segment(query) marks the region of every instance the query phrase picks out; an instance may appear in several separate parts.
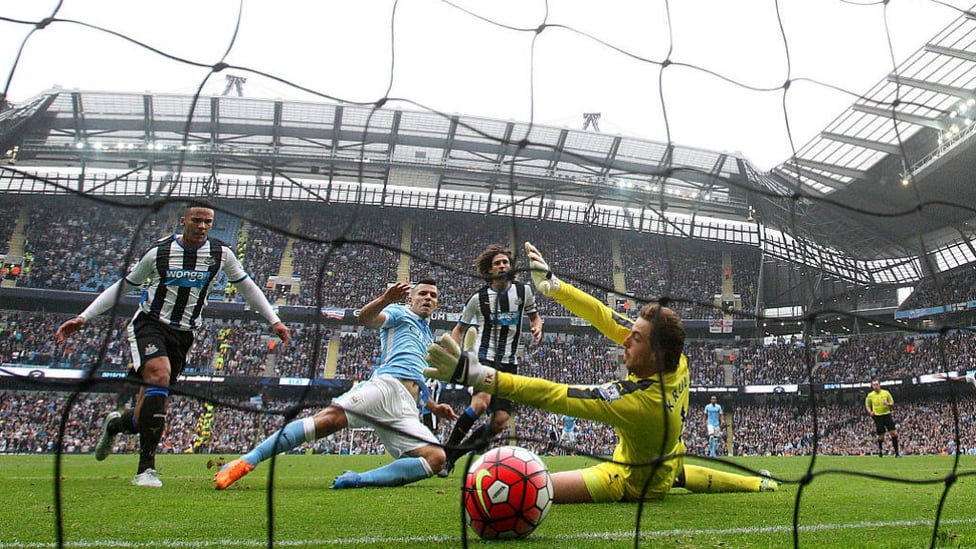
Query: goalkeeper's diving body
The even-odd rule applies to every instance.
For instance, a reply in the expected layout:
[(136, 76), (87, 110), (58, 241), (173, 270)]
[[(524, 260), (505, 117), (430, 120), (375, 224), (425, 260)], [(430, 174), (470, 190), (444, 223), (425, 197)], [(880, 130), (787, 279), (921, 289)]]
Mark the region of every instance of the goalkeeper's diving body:
[[(640, 316), (630, 329), (615, 323), (612, 311), (593, 297), (554, 277), (537, 249), (526, 242), (536, 287), (543, 294), (555, 299), (573, 313), (587, 320), (610, 339), (623, 346), (627, 375), (625, 379), (596, 386), (574, 386), (503, 372), (479, 364), (475, 354), (463, 352), (449, 336), (442, 337), (440, 344), (432, 344), (427, 354), (428, 368), (425, 375), (454, 383), (462, 383), (492, 394), (557, 413), (604, 422), (613, 426), (619, 439), (611, 462), (603, 462), (591, 467), (552, 474), (554, 503), (614, 502), (661, 499), (672, 487), (680, 487), (696, 493), (717, 492), (745, 492), (774, 490), (779, 486), (772, 478), (741, 475), (684, 464), (685, 447), (681, 437), (688, 408), (690, 380), (686, 357), (682, 354), (685, 336), (682, 321), (672, 309), (649, 303), (641, 309)], [(471, 329), (465, 338), (465, 349), (470, 349)]]
[[(436, 403), (428, 398), (428, 390), (422, 373), (426, 364), (424, 354), (433, 340), (429, 318), (437, 307), (439, 295), (436, 282), (422, 279), (412, 287), (406, 282), (396, 283), (360, 310), (359, 322), (366, 327), (380, 330), (381, 363), (369, 380), (358, 384), (313, 416), (293, 421), (269, 437), (250, 452), (224, 466), (215, 476), (216, 489), (223, 490), (250, 472), (262, 461), (345, 428), (372, 427), (395, 460), (387, 465), (362, 473), (347, 471), (335, 479), (332, 488), (356, 488), (374, 486), (399, 486), (429, 477), (439, 471), (445, 463), (446, 455), (434, 434), (421, 422), (418, 406), (424, 406), (441, 419), (457, 419), (450, 405)], [(407, 296), (407, 307), (398, 303)]]

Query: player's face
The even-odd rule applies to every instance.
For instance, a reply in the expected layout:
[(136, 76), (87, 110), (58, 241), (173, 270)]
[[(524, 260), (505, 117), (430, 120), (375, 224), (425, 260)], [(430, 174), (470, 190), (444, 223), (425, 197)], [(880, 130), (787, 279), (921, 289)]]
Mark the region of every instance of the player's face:
[(876, 381), (873, 381), (871, 385), (873, 391), (878, 392), (880, 391), (880, 383)]
[(408, 298), (408, 302), (410, 310), (422, 318), (429, 318), (438, 305), (439, 292), (436, 286), (428, 284), (418, 284), (413, 290)]
[(183, 230), (183, 235), (182, 239), (185, 246), (192, 248), (198, 247), (205, 242), (210, 231), (213, 227), (214, 219), (214, 212), (212, 209), (200, 207), (193, 207), (186, 210), (184, 216), (179, 220)]
[(639, 376), (649, 376), (657, 371), (655, 364), (655, 354), (651, 347), (651, 323), (643, 318), (639, 318), (634, 324), (630, 333), (623, 343), (625, 349), (624, 359), (627, 370)]
[(713, 404), (717, 403), (717, 397), (713, 397), (715, 396), (711, 397), (710, 402)]
[(488, 274), (495, 275), (506, 273), (511, 270), (511, 264), (510, 260), (506, 254), (498, 254), (493, 257), (491, 267)]

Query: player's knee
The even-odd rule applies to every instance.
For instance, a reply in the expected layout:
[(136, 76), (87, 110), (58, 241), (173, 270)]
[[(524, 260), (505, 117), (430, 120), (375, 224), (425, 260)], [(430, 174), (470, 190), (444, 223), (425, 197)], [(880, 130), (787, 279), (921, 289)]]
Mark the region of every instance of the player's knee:
[(344, 428), (348, 427), (348, 419), (344, 410), (335, 406), (328, 406), (321, 410), (313, 416), (313, 421), (316, 438), (321, 438)]
[(442, 470), (446, 463), (446, 454), (443, 448), (436, 446), (429, 446), (427, 450), (420, 457), (426, 460), (431, 470), (434, 474)]

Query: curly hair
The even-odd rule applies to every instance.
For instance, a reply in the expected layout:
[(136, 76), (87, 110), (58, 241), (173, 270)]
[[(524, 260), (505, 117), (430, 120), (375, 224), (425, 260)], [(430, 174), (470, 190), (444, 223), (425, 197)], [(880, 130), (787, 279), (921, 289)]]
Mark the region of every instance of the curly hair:
[(490, 244), (476, 259), (474, 264), (477, 268), (480, 275), (485, 279), (490, 281), (493, 277), (490, 273), (492, 266), (493, 259), (500, 254), (507, 256), (511, 264), (512, 268), (507, 274), (510, 279), (514, 279), (514, 258), (512, 253), (501, 244)]

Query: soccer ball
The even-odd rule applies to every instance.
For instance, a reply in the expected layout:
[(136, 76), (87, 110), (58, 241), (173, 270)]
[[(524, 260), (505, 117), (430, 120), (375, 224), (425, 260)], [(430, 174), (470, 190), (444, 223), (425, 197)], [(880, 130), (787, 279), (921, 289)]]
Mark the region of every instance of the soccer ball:
[(463, 502), (467, 524), (484, 540), (520, 538), (526, 537), (540, 525), (551, 507), (553, 490), (551, 478), (546, 466), (537, 455), (527, 449), (515, 446), (505, 446), (487, 452), (477, 460), (466, 474), (463, 492)]

